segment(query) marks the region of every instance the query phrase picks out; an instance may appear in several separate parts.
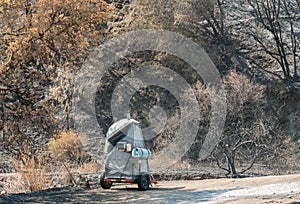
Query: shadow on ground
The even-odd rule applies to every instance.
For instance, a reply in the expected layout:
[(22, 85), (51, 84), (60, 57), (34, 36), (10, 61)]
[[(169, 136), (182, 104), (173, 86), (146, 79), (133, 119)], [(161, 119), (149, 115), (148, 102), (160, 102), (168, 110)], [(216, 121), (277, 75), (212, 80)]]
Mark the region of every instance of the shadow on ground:
[(90, 203), (88, 204), (97, 203), (192, 203), (205, 203), (209, 202), (213, 198), (218, 196), (224, 193), (236, 189), (218, 190), (211, 190), (197, 191), (185, 190), (184, 187), (168, 188), (152, 188), (147, 191), (140, 191), (136, 188), (132, 187), (127, 188), (123, 186), (115, 186), (112, 190), (93, 189), (89, 190), (79, 189), (66, 188), (56, 189), (50, 189), (33, 193), (23, 194), (6, 195), (0, 197), (0, 203), (6, 204), (11, 203), (30, 203), (34, 204), (61, 203)]

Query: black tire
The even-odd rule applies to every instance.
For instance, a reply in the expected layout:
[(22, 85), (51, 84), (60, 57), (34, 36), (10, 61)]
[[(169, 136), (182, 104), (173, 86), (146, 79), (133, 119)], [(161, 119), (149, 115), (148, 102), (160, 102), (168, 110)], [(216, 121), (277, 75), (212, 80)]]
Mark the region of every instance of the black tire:
[(149, 189), (150, 183), (150, 176), (147, 174), (141, 174), (138, 178), (137, 183), (140, 190), (144, 191)]
[(104, 181), (105, 175), (105, 173), (103, 173), (100, 178), (100, 184), (103, 189), (110, 189), (112, 185), (112, 182), (106, 182)]

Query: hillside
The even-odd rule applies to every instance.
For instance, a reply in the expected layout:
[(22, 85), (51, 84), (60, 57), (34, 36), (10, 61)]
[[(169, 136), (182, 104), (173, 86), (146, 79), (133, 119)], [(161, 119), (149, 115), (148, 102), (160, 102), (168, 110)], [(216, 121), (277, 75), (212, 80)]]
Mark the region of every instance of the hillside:
[[(20, 185), (21, 191), (34, 191), (31, 185), (38, 176), (46, 184), (37, 187), (43, 189), (59, 184), (64, 185), (74, 184), (74, 178), (60, 178), (56, 173), (64, 171), (98, 173), (103, 171), (105, 134), (114, 121), (125, 118), (128, 112), (135, 119), (141, 122), (147, 146), (154, 154), (151, 164), (153, 173), (161, 175), (171, 172), (199, 171), (199, 175), (238, 177), (261, 175), (295, 174), (300, 172), (298, 162), (300, 158), (300, 72), (299, 2), (295, 0), (282, 2), (272, 6), (259, 0), (238, 1), (240, 0), (217, 1), (213, 7), (212, 1), (192, 1), (167, 0), (154, 2), (149, 0), (121, 1), (89, 1), (81, 0), (74, 4), (68, 1), (61, 5), (57, 2), (50, 4), (43, 0), (22, 4), (15, 1), (8, 3), (2, 0), (0, 6), (1, 22), (0, 113), (0, 173), (22, 173), (24, 181)], [(57, 141), (62, 137), (61, 144), (53, 142), (53, 152), (49, 147), (50, 141)], [(45, 176), (54, 172), (54, 179)], [(37, 173), (32, 175), (27, 172)]]

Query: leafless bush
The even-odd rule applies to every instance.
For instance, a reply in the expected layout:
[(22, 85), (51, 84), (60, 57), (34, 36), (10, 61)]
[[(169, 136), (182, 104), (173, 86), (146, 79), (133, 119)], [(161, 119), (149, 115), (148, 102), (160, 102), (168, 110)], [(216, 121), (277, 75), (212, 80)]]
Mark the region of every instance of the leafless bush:
[(231, 71), (224, 79), (225, 87), (227, 91), (227, 118), (224, 131), (224, 136), (220, 141), (215, 153), (217, 164), (220, 168), (224, 170), (232, 177), (237, 177), (244, 173), (252, 167), (260, 155), (259, 155), (262, 144), (262, 138), (266, 136), (267, 132), (263, 130), (264, 119), (262, 117), (264, 111), (263, 107), (264, 103), (262, 87), (251, 82), (246, 76)]

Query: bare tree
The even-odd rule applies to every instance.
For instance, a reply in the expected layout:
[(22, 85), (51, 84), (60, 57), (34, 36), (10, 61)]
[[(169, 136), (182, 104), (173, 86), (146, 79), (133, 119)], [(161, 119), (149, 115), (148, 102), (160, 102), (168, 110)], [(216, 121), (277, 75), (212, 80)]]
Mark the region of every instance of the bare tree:
[(282, 73), (280, 73), (275, 69), (263, 68), (263, 66), (259, 66), (259, 68), (285, 81), (287, 84), (292, 85), (300, 80), (299, 75), (299, 71), (300, 37), (299, 33), (300, 25), (299, 23), (300, 19), (300, 9), (298, 0), (247, 0), (251, 8), (250, 11), (255, 20), (250, 22), (248, 32), (259, 46), (261, 51), (265, 53), (277, 62)]
[(204, 47), (216, 65), (220, 72), (226, 74), (229, 70), (239, 68), (244, 67), (244, 63), (240, 59), (238, 51), (240, 43), (239, 44), (239, 39), (235, 38), (229, 16), (230, 16), (230, 7), (231, 1), (217, 0), (215, 1), (193, 1), (192, 6), (192, 11), (196, 14), (193, 23), (188, 23), (188, 27), (187, 30), (193, 30), (194, 34), (198, 40), (200, 44)]
[[(228, 172), (224, 175), (234, 177), (239, 177), (247, 171), (252, 168), (255, 162), (258, 155), (259, 150), (257, 145), (253, 140), (249, 140), (243, 141), (243, 137), (241, 137), (237, 135), (232, 135), (232, 138), (229, 139), (229, 141), (232, 140), (233, 144), (229, 144), (223, 141), (219, 142), (219, 146), (222, 151), (221, 155), (217, 157), (217, 163), (218, 167)], [(242, 168), (239, 171), (237, 168), (237, 166)]]
[(226, 32), (225, 23), (226, 15), (223, 7), (225, 3), (223, 0), (217, 0), (216, 2), (212, 1), (193, 1), (192, 5), (192, 9), (196, 15), (198, 23), (200, 20), (200, 26), (204, 28), (206, 35), (214, 36), (214, 37), (218, 36), (220, 38), (226, 38)]
[[(226, 171), (226, 176), (237, 177), (244, 173), (248, 170), (252, 168), (259, 154), (261, 145), (263, 144), (261, 139), (265, 136), (266, 132), (262, 131), (261, 123), (264, 123), (260, 115), (263, 109), (262, 105), (263, 105), (261, 86), (254, 84), (244, 75), (234, 72), (230, 72), (224, 79), (224, 83), (227, 90), (227, 104), (228, 112), (224, 132), (224, 136), (221, 138), (214, 154), (216, 158), (217, 164), (220, 168)], [(260, 108), (256, 107), (260, 106)]]

